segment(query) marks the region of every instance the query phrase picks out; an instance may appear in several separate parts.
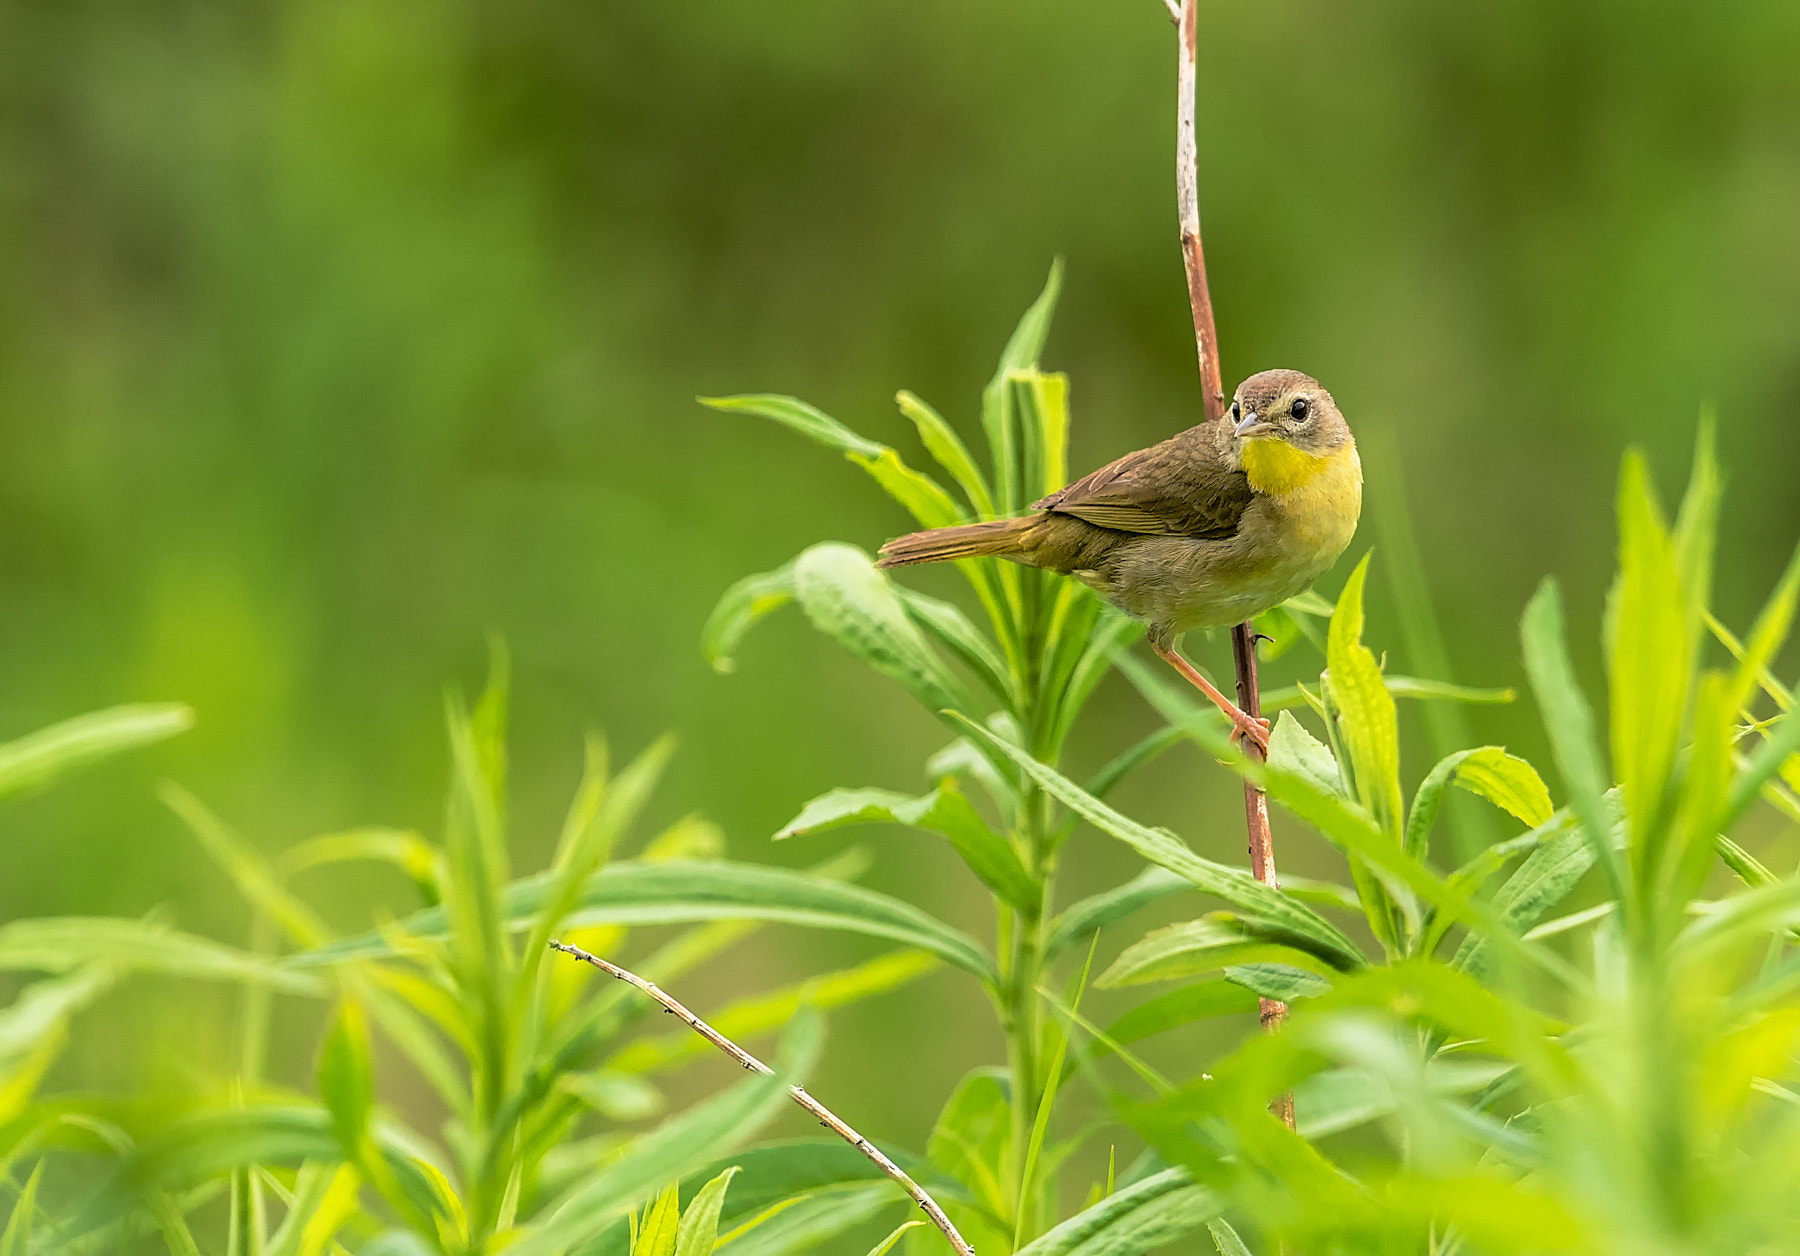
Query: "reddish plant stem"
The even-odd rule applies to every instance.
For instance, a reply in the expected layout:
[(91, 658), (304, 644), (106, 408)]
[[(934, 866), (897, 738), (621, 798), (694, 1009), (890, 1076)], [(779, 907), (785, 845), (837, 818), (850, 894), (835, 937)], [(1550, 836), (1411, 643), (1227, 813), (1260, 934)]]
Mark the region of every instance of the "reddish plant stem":
[[(1195, 334), (1205, 418), (1216, 421), (1225, 413), (1227, 401), (1222, 385), (1216, 328), (1205, 267), (1198, 202), (1198, 161), (1195, 129), (1197, 70), (1197, 0), (1182, 0), (1179, 25), (1177, 173), (1177, 193), (1180, 233)], [(1265, 884), (1278, 885), (1266, 794), (1247, 781), (1244, 788), (1248, 849), (1254, 875)], [(1253, 717), (1261, 717), (1255, 646), (1257, 638), (1251, 623), (1234, 626), (1232, 638), (1239, 708)], [(1288, 1010), (1284, 1002), (1263, 998), (1259, 1005), (1263, 1028), (1273, 1031), (1285, 1019)], [(1292, 1095), (1283, 1095), (1271, 1107), (1291, 1129), (1296, 1125)], [(1255, 744), (1244, 738), (1243, 752), (1259, 760), (1262, 756)]]

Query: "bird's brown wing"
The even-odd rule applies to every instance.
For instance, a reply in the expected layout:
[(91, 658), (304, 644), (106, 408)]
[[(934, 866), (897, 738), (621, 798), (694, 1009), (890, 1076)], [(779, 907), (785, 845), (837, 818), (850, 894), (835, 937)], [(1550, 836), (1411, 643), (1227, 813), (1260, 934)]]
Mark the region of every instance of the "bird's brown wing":
[(1036, 508), (1079, 518), (1097, 526), (1132, 533), (1187, 536), (1197, 539), (1222, 539), (1234, 535), (1253, 495), (1243, 471), (1230, 468), (1224, 458), (1224, 441), (1216, 423), (1200, 425), (1147, 449), (1128, 454), (1034, 504)]

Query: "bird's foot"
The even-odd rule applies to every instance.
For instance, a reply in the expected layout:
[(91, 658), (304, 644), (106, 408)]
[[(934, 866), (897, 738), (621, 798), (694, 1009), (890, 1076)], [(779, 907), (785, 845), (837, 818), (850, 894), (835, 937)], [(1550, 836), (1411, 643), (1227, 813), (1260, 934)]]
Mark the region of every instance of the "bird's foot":
[(1233, 730), (1229, 740), (1241, 750), (1243, 741), (1254, 743), (1264, 760), (1268, 758), (1270, 733), (1272, 728), (1271, 720), (1253, 717), (1239, 710), (1232, 716)]

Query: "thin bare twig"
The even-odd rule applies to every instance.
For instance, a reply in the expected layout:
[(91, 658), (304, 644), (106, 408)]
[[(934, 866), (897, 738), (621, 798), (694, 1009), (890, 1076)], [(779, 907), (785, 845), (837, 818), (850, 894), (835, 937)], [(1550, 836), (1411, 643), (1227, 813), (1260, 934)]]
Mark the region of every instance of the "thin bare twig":
[[(974, 1256), (974, 1249), (966, 1242), (935, 1200), (892, 1160), (798, 1085), (787, 1088), (794, 1101), (828, 1128), (862, 1153), (907, 1193), (948, 1240), (959, 1256)], [(715, 1029), (654, 984), (625, 969), (573, 945), (551, 940), (548, 945), (637, 988), (671, 1013), (745, 1069), (772, 1076), (775, 1071)]]
[[(1223, 390), (1215, 323), (1207, 279), (1200, 227), (1196, 128), (1197, 44), (1197, 0), (1184, 0), (1179, 9), (1177, 194), (1180, 234), (1192, 312), (1206, 419), (1217, 420), (1225, 413), (1227, 399)], [(1266, 794), (1246, 780), (1244, 791), (1249, 854), (1254, 875), (1267, 885), (1278, 886)], [(1248, 622), (1233, 627), (1232, 638), (1239, 708), (1254, 718), (1260, 716), (1254, 629)], [(1288, 1014), (1285, 1003), (1265, 998), (1260, 1000), (1261, 1021), (1265, 1029), (1274, 1030)], [(1292, 1095), (1283, 1095), (1272, 1108), (1291, 1129), (1296, 1125)], [(1260, 760), (1261, 750), (1246, 737), (1243, 752)]]
[(1181, 19), (1181, 7), (1178, 0), (1163, 0), (1165, 6), (1170, 16), (1172, 22), (1179, 26)]

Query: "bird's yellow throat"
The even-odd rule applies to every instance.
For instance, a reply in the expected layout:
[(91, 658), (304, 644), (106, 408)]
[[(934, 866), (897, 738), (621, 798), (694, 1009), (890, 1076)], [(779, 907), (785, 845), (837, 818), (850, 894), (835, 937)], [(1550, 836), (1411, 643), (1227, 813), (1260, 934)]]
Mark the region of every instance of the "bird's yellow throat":
[(1307, 454), (1284, 440), (1265, 438), (1248, 440), (1242, 446), (1241, 463), (1251, 487), (1256, 492), (1272, 496), (1283, 496), (1307, 485), (1325, 470), (1331, 457)]

